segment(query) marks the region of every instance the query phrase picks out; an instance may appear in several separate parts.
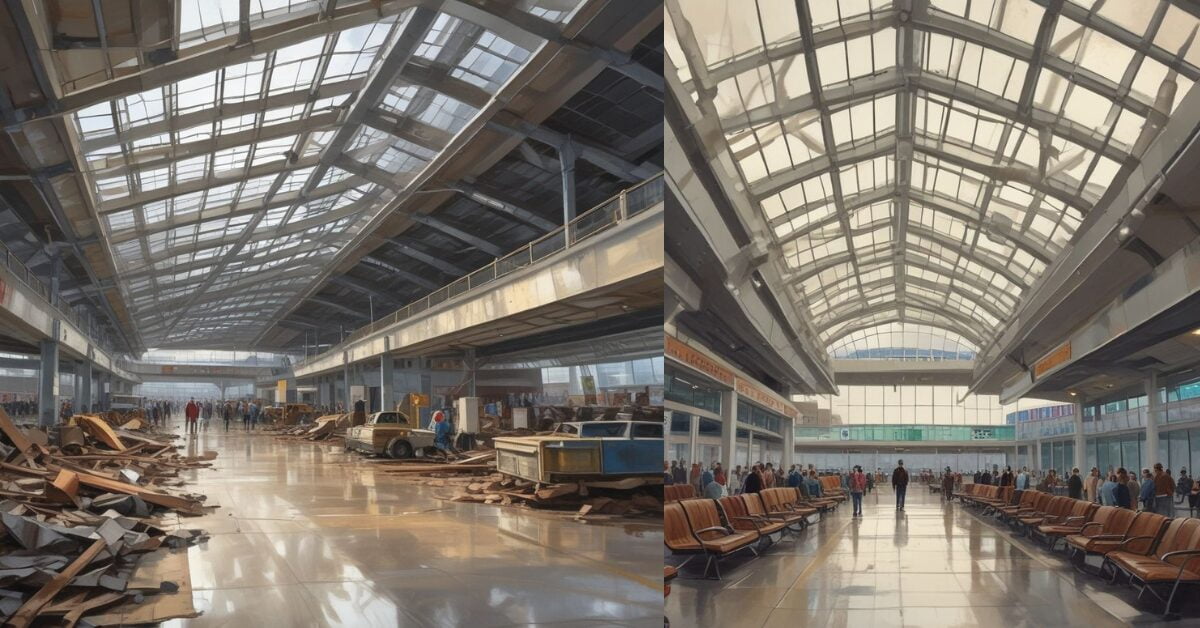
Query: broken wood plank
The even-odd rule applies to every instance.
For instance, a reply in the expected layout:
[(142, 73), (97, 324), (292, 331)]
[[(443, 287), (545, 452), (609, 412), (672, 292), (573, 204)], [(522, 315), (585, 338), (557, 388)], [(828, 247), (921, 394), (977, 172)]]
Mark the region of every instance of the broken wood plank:
[(10, 625), (16, 628), (25, 628), (36, 618), (40, 610), (48, 603), (81, 571), (92, 562), (107, 545), (106, 541), (102, 538), (96, 540), (92, 545), (25, 602), (9, 620), (6, 625)]
[(79, 482), (78, 475), (71, 470), (62, 469), (58, 473), (54, 480), (45, 486), (45, 493), (47, 497), (61, 503), (72, 504), (77, 507), (81, 506), (78, 496)]
[(579, 493), (579, 486), (576, 484), (555, 484), (535, 491), (536, 498), (543, 501), (554, 499), (565, 496)]
[(12, 422), (7, 412), (0, 408), (0, 429), (13, 445), (21, 452), (32, 458), (36, 447), (34, 443), (25, 435), (25, 433)]
[(117, 451), (121, 451), (125, 449), (125, 445), (117, 434), (107, 422), (95, 416), (89, 415), (76, 415), (74, 418), (83, 429), (94, 438), (100, 441), (112, 449)]

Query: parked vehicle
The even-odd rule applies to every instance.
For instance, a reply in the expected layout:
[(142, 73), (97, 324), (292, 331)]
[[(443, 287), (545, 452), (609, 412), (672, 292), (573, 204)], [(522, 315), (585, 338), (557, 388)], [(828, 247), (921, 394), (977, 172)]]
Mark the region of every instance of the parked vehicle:
[(345, 448), (372, 455), (385, 455), (392, 458), (402, 459), (427, 454), (434, 446), (434, 431), (418, 428), (405, 413), (394, 411), (383, 411), (369, 415), (365, 424), (349, 428), (345, 437)]

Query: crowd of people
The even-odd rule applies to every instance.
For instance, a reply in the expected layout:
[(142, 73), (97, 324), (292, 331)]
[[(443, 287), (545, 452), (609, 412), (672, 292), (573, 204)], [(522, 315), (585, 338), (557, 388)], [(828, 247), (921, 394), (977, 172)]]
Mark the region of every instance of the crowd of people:
[[(1188, 476), (1186, 468), (1181, 468), (1177, 479), (1161, 463), (1142, 470), (1139, 477), (1122, 468), (1110, 467), (1104, 474), (1094, 466), (1087, 477), (1081, 477), (1079, 469), (1072, 469), (1068, 477), (1062, 478), (1055, 469), (1043, 471), (1023, 467), (1015, 472), (1010, 467), (976, 470), (969, 477), (973, 483), (1013, 487), (1018, 490), (1053, 492), (1061, 488), (1072, 498), (1173, 516), (1175, 506), (1186, 502), (1193, 517), (1200, 511), (1200, 482)], [(820, 497), (822, 492), (819, 475), (837, 475), (841, 485), (855, 500), (855, 516), (861, 515), (861, 494), (872, 492), (878, 484), (889, 482), (895, 491), (898, 510), (903, 510), (910, 475), (900, 460), (890, 476), (878, 467), (874, 473), (864, 473), (859, 465), (850, 470), (829, 470), (819, 473), (814, 465), (791, 465), (787, 471), (771, 462), (759, 462), (747, 466), (737, 465), (728, 473), (719, 462), (688, 464), (684, 459), (664, 461), (664, 483), (669, 484), (691, 484), (698, 495), (715, 499), (728, 495), (751, 493), (778, 486), (804, 487), (811, 496)], [(964, 474), (946, 467), (940, 474), (926, 468), (912, 474), (923, 484), (940, 486), (944, 500), (962, 487)]]
[(209, 425), (214, 419), (222, 423), (226, 432), (230, 431), (231, 423), (236, 430), (236, 422), (240, 420), (245, 431), (257, 430), (262, 414), (262, 407), (250, 400), (197, 400), (192, 397), (184, 407), (185, 425), (188, 434), (195, 434), (199, 431), (207, 431)]

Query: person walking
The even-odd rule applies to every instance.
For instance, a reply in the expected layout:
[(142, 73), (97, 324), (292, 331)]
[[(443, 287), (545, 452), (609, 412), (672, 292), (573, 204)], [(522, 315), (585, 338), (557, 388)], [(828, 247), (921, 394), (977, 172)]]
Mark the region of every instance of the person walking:
[(251, 421), (249, 407), (249, 403), (243, 400), (239, 405), (243, 423), (244, 431), (249, 431), (250, 429)]
[(904, 467), (903, 460), (898, 460), (898, 466), (894, 469), (891, 479), (891, 483), (896, 493), (896, 510), (904, 510), (904, 506), (907, 487), (909, 480), (909, 476), (907, 471)]
[(853, 517), (862, 517), (862, 500), (866, 487), (867, 481), (861, 466), (856, 465), (850, 475), (849, 484), (849, 488), (853, 503)]
[(1116, 489), (1115, 494), (1116, 506), (1128, 509), (1134, 509), (1134, 501), (1135, 497), (1138, 493), (1138, 484), (1123, 467), (1118, 469), (1116, 477)]
[(222, 414), (224, 422), (225, 431), (228, 432), (233, 415), (233, 408), (231, 402), (226, 401), (222, 407)]
[(955, 482), (955, 477), (948, 465), (944, 470), (941, 480), (941, 488), (942, 498), (944, 501), (948, 501), (952, 499)]
[(200, 408), (193, 397), (188, 403), (185, 408), (186, 430), (188, 434), (193, 435), (197, 434), (197, 424), (200, 414)]
[(1175, 490), (1175, 483), (1168, 472), (1165, 471), (1162, 463), (1156, 463), (1153, 465), (1154, 497), (1154, 511), (1159, 514), (1170, 517), (1173, 511), (1172, 496)]

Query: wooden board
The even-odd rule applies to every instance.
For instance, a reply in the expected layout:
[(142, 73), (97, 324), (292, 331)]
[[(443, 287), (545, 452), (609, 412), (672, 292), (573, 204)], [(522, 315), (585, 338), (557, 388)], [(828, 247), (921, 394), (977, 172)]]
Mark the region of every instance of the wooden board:
[(76, 415), (75, 419), (85, 431), (95, 438), (116, 451), (121, 451), (125, 449), (125, 445), (120, 438), (107, 422), (97, 417), (89, 415)]

